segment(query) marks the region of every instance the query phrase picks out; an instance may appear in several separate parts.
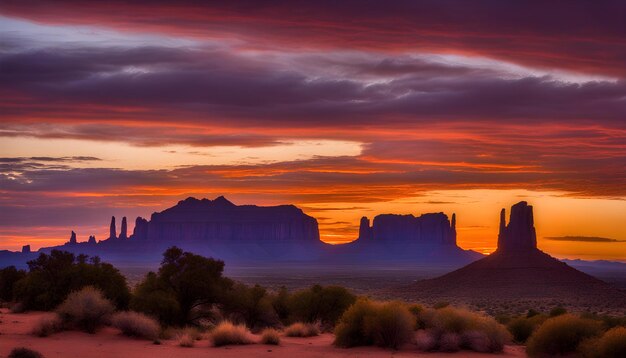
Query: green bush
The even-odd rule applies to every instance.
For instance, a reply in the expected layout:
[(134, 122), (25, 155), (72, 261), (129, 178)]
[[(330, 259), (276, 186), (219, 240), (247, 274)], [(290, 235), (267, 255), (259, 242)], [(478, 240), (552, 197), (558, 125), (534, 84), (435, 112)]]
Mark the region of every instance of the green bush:
[(120, 329), (124, 335), (148, 339), (151, 340), (158, 338), (160, 330), (158, 322), (154, 319), (141, 313), (129, 311), (115, 313), (111, 318), (111, 325), (116, 328)]
[(401, 303), (393, 302), (389, 302), (383, 303), (370, 301), (366, 299), (359, 299), (356, 303), (349, 308), (341, 317), (335, 329), (335, 338), (334, 345), (341, 347), (348, 347), (372, 345), (377, 345), (383, 347), (396, 348), (409, 341), (412, 335), (415, 324), (415, 319), (407, 307)]
[(241, 321), (245, 322), (247, 326), (253, 329), (262, 327), (273, 326), (279, 323), (279, 319), (272, 305), (272, 299), (268, 294), (265, 288), (258, 285), (251, 287), (238, 283), (233, 286), (226, 294), (226, 296), (221, 305), (222, 312), (228, 316), (231, 321)]
[(286, 288), (283, 285), (276, 294), (270, 295), (270, 300), (272, 307), (277, 315), (281, 322), (286, 323), (289, 316), (289, 298), (290, 296)]
[(131, 305), (133, 309), (155, 316), (164, 324), (177, 325), (194, 324), (203, 319), (211, 316), (211, 309), (213, 305), (223, 302), (228, 291), (233, 285), (232, 281), (222, 275), (224, 267), (223, 261), (208, 258), (188, 252), (184, 252), (176, 247), (172, 247), (164, 252), (162, 262), (158, 273), (148, 273), (146, 277), (136, 290)]
[(402, 345), (410, 341), (415, 325), (415, 318), (411, 313), (406, 306), (398, 302), (382, 303), (377, 305), (376, 314), (365, 318), (366, 334), (372, 338), (375, 345), (388, 348), (397, 349)]
[(60, 306), (56, 310), (66, 327), (75, 328), (82, 330), (88, 333), (93, 333), (106, 322), (107, 318), (114, 312), (114, 307), (112, 303), (104, 297), (101, 291), (88, 285), (79, 291), (72, 292)]
[(376, 308), (375, 303), (369, 300), (363, 298), (359, 300), (344, 312), (335, 328), (335, 336), (334, 345), (346, 348), (357, 346), (365, 346), (374, 344), (373, 337), (367, 335), (366, 326), (366, 320), (376, 314)]
[(515, 342), (524, 344), (530, 336), (547, 318), (546, 316), (539, 314), (537, 315), (532, 315), (529, 319), (528, 316), (524, 317), (518, 317), (513, 319), (507, 324), (507, 328), (512, 335)]
[(42, 354), (34, 350), (29, 349), (24, 347), (18, 347), (20, 348), (15, 348), (9, 353), (8, 358), (43, 358)]
[(89, 258), (85, 255), (75, 255), (68, 252), (53, 250), (50, 255), (41, 253), (37, 259), (28, 262), (29, 272), (14, 285), (14, 295), (16, 300), (22, 303), (25, 310), (51, 310), (60, 304), (71, 292), (79, 290), (86, 286), (92, 286), (97, 288), (120, 309), (127, 307), (130, 299), (130, 294), (125, 277), (114, 267), (110, 264), (101, 262), (98, 257)]
[(323, 324), (334, 326), (337, 321), (345, 311), (349, 307), (356, 301), (356, 296), (352, 294), (345, 288), (338, 286), (325, 286), (315, 285), (308, 289), (299, 291), (290, 296), (288, 306), (293, 321), (314, 322), (320, 321)]
[(570, 314), (565, 314), (547, 320), (532, 334), (527, 343), (527, 353), (531, 356), (556, 355), (561, 355), (570, 354), (576, 352), (581, 342), (587, 339), (597, 336), (601, 331), (601, 324), (597, 321), (577, 317)]
[(14, 297), (14, 287), (15, 283), (26, 276), (26, 272), (23, 270), (19, 270), (14, 267), (16, 266), (10, 266), (0, 270), (0, 301), (7, 302), (12, 301)]

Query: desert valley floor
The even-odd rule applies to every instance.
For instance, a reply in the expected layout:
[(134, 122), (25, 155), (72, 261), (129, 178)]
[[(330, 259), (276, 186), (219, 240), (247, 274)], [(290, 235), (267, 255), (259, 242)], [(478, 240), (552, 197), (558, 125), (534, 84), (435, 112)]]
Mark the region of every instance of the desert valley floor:
[[(323, 357), (327, 358), (342, 357), (415, 357), (420, 356), (436, 358), (441, 357), (489, 357), (495, 354), (484, 354), (467, 351), (455, 353), (420, 353), (415, 346), (409, 344), (396, 351), (373, 347), (362, 347), (345, 349), (332, 346), (333, 337), (331, 333), (309, 338), (298, 338), (282, 337), (280, 346), (256, 344), (242, 346), (212, 347), (207, 339), (196, 342), (195, 346), (190, 348), (179, 347), (176, 340), (163, 340), (159, 346), (150, 341), (134, 339), (121, 335), (119, 331), (108, 327), (94, 334), (71, 331), (63, 332), (44, 338), (35, 337), (30, 332), (39, 318), (50, 313), (34, 312), (23, 314), (14, 314), (3, 308), (0, 312), (0, 357), (6, 357), (13, 347), (25, 347), (37, 350), (47, 358), (86, 357), (102, 358), (115, 357), (157, 358), (182, 357), (188, 358), (203, 357), (299, 357), (303, 358)], [(525, 357), (524, 346), (506, 346), (504, 352), (496, 355), (500, 357)], [(256, 335), (252, 340), (259, 341)]]

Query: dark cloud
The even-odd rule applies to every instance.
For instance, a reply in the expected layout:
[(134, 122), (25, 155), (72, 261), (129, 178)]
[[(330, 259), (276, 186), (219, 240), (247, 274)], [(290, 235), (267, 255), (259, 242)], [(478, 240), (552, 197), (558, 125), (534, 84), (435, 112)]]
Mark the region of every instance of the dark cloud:
[(545, 239), (556, 241), (561, 241), (582, 242), (606, 243), (626, 242), (626, 240), (622, 240), (600, 237), (578, 236), (560, 236), (556, 237), (545, 237)]
[(115, 1), (18, 1), (6, 0), (0, 6), (0, 11), (7, 16), (20, 17), (46, 23), (94, 25), (141, 33), (149, 32), (199, 38), (236, 38), (255, 47), (310, 49), (362, 49), (400, 52), (404, 51), (453, 52), (496, 58), (531, 66), (548, 67), (625, 76), (626, 48), (622, 40), (626, 35), (626, 30), (623, 25), (626, 7), (621, 0), (592, 2), (581, 0), (565, 0), (545, 2), (507, 1), (490, 0), (470, 3), (462, 0), (437, 0), (416, 2), (409, 0), (387, 2), (355, 0), (341, 1), (255, 1), (217, 2), (178, 1), (174, 4), (168, 1), (135, 2)]

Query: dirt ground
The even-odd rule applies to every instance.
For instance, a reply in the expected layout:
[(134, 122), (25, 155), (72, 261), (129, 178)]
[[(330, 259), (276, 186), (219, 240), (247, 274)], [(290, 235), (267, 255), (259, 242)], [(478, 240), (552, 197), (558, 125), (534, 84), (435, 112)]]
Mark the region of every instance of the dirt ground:
[[(14, 347), (27, 347), (38, 351), (46, 357), (61, 357), (65, 358), (76, 357), (134, 357), (157, 358), (182, 357), (187, 358), (204, 357), (262, 357), (287, 358), (296, 357), (300, 358), (317, 357), (331, 358), (340, 357), (450, 357), (484, 357), (495, 356), (491, 354), (482, 354), (465, 351), (454, 353), (421, 353), (411, 344), (398, 351), (394, 351), (371, 347), (364, 347), (345, 349), (332, 346), (333, 337), (331, 333), (309, 338), (296, 338), (282, 337), (280, 346), (272, 346), (257, 344), (243, 346), (211, 347), (209, 340), (197, 341), (194, 347), (190, 348), (179, 347), (177, 340), (164, 340), (161, 345), (156, 345), (149, 341), (130, 338), (121, 335), (118, 330), (108, 327), (93, 335), (80, 332), (61, 332), (45, 338), (40, 338), (30, 334), (32, 328), (40, 318), (48, 313), (36, 312), (21, 314), (13, 314), (4, 309), (0, 313), (0, 357), (6, 357)], [(500, 357), (525, 357), (524, 348), (517, 346), (507, 346), (503, 353), (496, 356)], [(260, 337), (254, 336), (257, 341)]]

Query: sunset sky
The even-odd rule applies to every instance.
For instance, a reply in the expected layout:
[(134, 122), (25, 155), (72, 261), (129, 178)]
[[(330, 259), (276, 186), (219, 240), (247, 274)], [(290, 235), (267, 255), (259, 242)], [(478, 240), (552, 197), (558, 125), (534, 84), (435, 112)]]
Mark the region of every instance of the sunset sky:
[(0, 1), (0, 249), (18, 249), (27, 242), (35, 248), (66, 242), (73, 228), (82, 242), (93, 233), (99, 239), (107, 238), (110, 215), (129, 217), (131, 232), (136, 215), (148, 216), (190, 196), (214, 198), (222, 194), (237, 204), (294, 204), (318, 219), (323, 241), (339, 243), (356, 239), (360, 217), (388, 213), (457, 213), (459, 246), (489, 254), (496, 246), (499, 210), (523, 199), (534, 205), (539, 247), (558, 257), (626, 260), (626, 1), (480, 1), (236, 1), (212, 2), (24, 1)]

